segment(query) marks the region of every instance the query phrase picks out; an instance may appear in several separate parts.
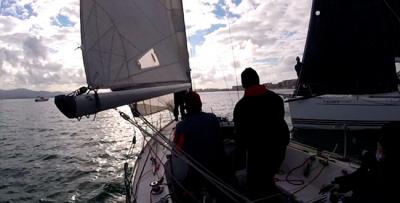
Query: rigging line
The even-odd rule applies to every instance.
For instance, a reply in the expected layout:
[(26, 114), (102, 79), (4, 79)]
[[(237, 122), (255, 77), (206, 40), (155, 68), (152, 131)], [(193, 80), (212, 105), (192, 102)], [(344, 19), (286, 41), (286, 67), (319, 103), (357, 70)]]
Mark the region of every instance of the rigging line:
[[(231, 186), (227, 184), (216, 176), (185, 152), (181, 150), (175, 145), (169, 141), (166, 137), (159, 132), (154, 133), (156, 134), (151, 134), (141, 127), (138, 123), (131, 120), (128, 115), (120, 111), (119, 111), (121, 116), (126, 120), (140, 129), (143, 133), (143, 135), (147, 135), (154, 141), (165, 147), (167, 149), (171, 151), (174, 149), (175, 152), (178, 152), (178, 155), (184, 155), (180, 158), (191, 166), (206, 178), (218, 188), (222, 192), (228, 197), (235, 201), (237, 200), (231, 196), (228, 192), (230, 192), (240, 198), (248, 202), (250, 201), (248, 198), (235, 191)], [(149, 126), (151, 129), (155, 127), (150, 123), (142, 116), (138, 117), (143, 121), (148, 123)], [(165, 141), (165, 144), (159, 140), (155, 137), (159, 137)]]
[(186, 188), (184, 187), (182, 183), (180, 183), (180, 181), (176, 179), (177, 178), (173, 175), (170, 175), (170, 177), (174, 179), (174, 183), (175, 183), (182, 189), (195, 201), (199, 203), (203, 203), (200, 201), (192, 195), (191, 191), (190, 191)]
[[(175, 176), (171, 174), (170, 177), (172, 177), (174, 179), (176, 184), (180, 187), (194, 200), (201, 203), (201, 202), (192, 195), (191, 191), (190, 191), (180, 183), (181, 182), (177, 180)], [(164, 164), (159, 156), (155, 156), (162, 165), (164, 169), (164, 175), (162, 176), (165, 176), (165, 167), (166, 165)], [(149, 146), (150, 150), (153, 150), (151, 146)], [(172, 168), (172, 165), (171, 166)]]
[(320, 176), (323, 171), (327, 166), (328, 165), (323, 165), (320, 170), (313, 179), (309, 181), (306, 185), (303, 186), (299, 189), (292, 193), (294, 195), (299, 192), (303, 190), (310, 185)]
[(235, 201), (237, 200), (228, 193), (229, 192), (244, 200), (249, 201), (246, 197), (237, 192), (228, 184), (227, 184), (216, 176), (205, 167), (194, 159), (188, 154), (175, 146), (173, 146), (174, 150), (180, 158), (182, 160), (188, 164), (197, 171), (209, 181), (223, 193), (228, 197), (233, 200)]
[(400, 18), (397, 13), (396, 13), (390, 5), (386, 0), (383, 0), (388, 9), (389, 9), (396, 19), (398, 22), (400, 26)]
[[(226, 88), (228, 88), (229, 90), (229, 88), (225, 74), (226, 73), (222, 70), (221, 70), (223, 77)], [(231, 101), (231, 106), (235, 106), (233, 105), (235, 104), (231, 95), (232, 94), (227, 94), (229, 95), (230, 103)], [(220, 67), (219, 65), (218, 67)], [(232, 88), (231, 86), (230, 88)]]
[[(239, 88), (237, 76), (236, 67), (236, 56), (235, 56), (233, 43), (231, 29), (231, 25), (229, 19), (229, 15), (228, 13), (227, 20), (229, 35), (230, 43), (232, 52), (233, 64), (234, 71), (235, 77), (236, 86), (237, 98), (239, 101), (239, 93), (238, 88)], [(229, 14), (229, 9), (228, 12)]]
[[(231, 186), (227, 184), (216, 176), (185, 152), (176, 147), (176, 145), (172, 143), (163, 135), (159, 132), (157, 132), (153, 135), (143, 129), (142, 127), (131, 121), (127, 120), (140, 129), (143, 130), (144, 135), (148, 135), (153, 140), (157, 142), (163, 146), (167, 149), (171, 151), (173, 150), (179, 154), (177, 155), (182, 155), (184, 156), (180, 158), (192, 167), (206, 178), (212, 183), (222, 192), (228, 197), (235, 201), (236, 201), (228, 192), (230, 192), (240, 198), (248, 202), (250, 201), (248, 198), (235, 191)], [(165, 143), (161, 142), (160, 140), (156, 139), (156, 137), (160, 137), (161, 139), (165, 140)], [(145, 122), (147, 121), (148, 124), (148, 122), (145, 118), (141, 116), (140, 118)], [(152, 127), (151, 122), (149, 127), (152, 129), (153, 125)]]

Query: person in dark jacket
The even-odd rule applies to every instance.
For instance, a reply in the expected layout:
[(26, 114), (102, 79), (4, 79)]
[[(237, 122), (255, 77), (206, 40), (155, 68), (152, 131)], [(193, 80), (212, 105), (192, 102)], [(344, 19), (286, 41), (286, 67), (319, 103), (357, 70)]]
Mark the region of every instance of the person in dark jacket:
[[(360, 167), (352, 173), (344, 176), (336, 177), (332, 183), (322, 188), (320, 193), (325, 193), (329, 191), (334, 194), (337, 192), (340, 193), (353, 192), (351, 196), (342, 198), (344, 203), (384, 203), (395, 202), (398, 197), (396, 194), (398, 192), (393, 185), (399, 183), (399, 167), (397, 162), (398, 160), (398, 154), (397, 150), (399, 141), (400, 123), (398, 122), (391, 122), (383, 126), (380, 138), (378, 139), (376, 152), (373, 154), (368, 152), (364, 153)], [(335, 197), (333, 201), (338, 200), (338, 196), (332, 196)]]
[[(278, 171), (284, 159), (287, 146), (289, 142), (290, 134), (287, 124), (284, 119), (284, 106), (283, 99), (278, 95), (272, 91), (267, 89), (264, 85), (260, 85), (258, 73), (252, 68), (246, 68), (241, 75), (242, 86), (245, 90), (244, 95), (236, 105), (234, 111), (234, 123), (237, 136), (237, 144), (240, 151), (247, 151), (247, 193), (252, 200), (261, 199), (271, 195), (275, 195), (278, 191), (274, 182), (274, 176)], [(264, 201), (256, 201), (259, 202), (277, 202), (276, 198), (268, 198)]]
[(297, 55), (296, 60), (295, 70), (299, 79), (300, 75), (303, 64), (300, 60), (300, 59)]
[[(174, 141), (179, 149), (183, 151), (196, 161), (195, 163), (198, 167), (197, 163), (228, 184), (232, 184), (234, 175), (232, 171), (229, 167), (228, 159), (225, 153), (222, 140), (220, 134), (220, 128), (219, 121), (213, 113), (202, 112), (202, 103), (199, 95), (195, 92), (188, 92), (185, 97), (185, 107), (187, 111), (186, 118), (178, 123), (176, 127)], [(199, 198), (198, 195), (204, 187), (210, 192), (217, 196), (222, 193), (215, 188), (215, 186), (195, 169), (190, 166), (186, 177), (182, 184), (185, 188), (193, 194), (195, 198)], [(193, 198), (185, 198), (183, 202), (189, 202), (193, 201)], [(224, 202), (225, 197), (221, 197), (219, 202)]]

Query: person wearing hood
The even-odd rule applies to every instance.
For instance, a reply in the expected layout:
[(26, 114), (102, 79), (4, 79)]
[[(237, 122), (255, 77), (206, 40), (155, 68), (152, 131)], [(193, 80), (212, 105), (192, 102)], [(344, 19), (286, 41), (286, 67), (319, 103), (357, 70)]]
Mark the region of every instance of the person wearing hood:
[[(245, 90), (244, 95), (237, 103), (234, 109), (234, 122), (237, 139), (236, 139), (238, 150), (246, 153), (247, 159), (245, 164), (247, 169), (247, 185), (245, 188), (247, 195), (253, 200), (259, 202), (275, 202), (279, 201), (278, 195), (278, 191), (275, 184), (274, 179), (275, 174), (277, 174), (285, 156), (286, 148), (289, 142), (290, 134), (286, 121), (284, 119), (285, 112), (283, 99), (278, 95), (272, 91), (267, 89), (264, 85), (260, 85), (259, 77), (256, 71), (251, 68), (246, 68), (241, 75), (242, 86)], [(276, 198), (268, 198), (269, 195)]]

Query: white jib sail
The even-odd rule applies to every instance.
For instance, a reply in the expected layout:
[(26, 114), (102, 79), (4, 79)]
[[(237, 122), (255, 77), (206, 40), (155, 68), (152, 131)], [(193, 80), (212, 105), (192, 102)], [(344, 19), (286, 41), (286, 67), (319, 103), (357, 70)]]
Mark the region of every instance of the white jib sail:
[(109, 88), (114, 90), (119, 89), (130, 89), (190, 83), (190, 72), (182, 4), (181, 0), (81, 0), (81, 26), (82, 50), (88, 86), (96, 89)]

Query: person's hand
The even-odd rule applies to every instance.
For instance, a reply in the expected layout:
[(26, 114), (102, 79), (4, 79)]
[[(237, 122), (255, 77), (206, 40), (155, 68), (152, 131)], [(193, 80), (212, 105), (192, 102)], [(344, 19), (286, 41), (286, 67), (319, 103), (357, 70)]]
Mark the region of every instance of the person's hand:
[(319, 194), (324, 194), (334, 189), (338, 189), (339, 187), (339, 185), (335, 184), (329, 184), (327, 185), (323, 185), (321, 189), (320, 190)]

